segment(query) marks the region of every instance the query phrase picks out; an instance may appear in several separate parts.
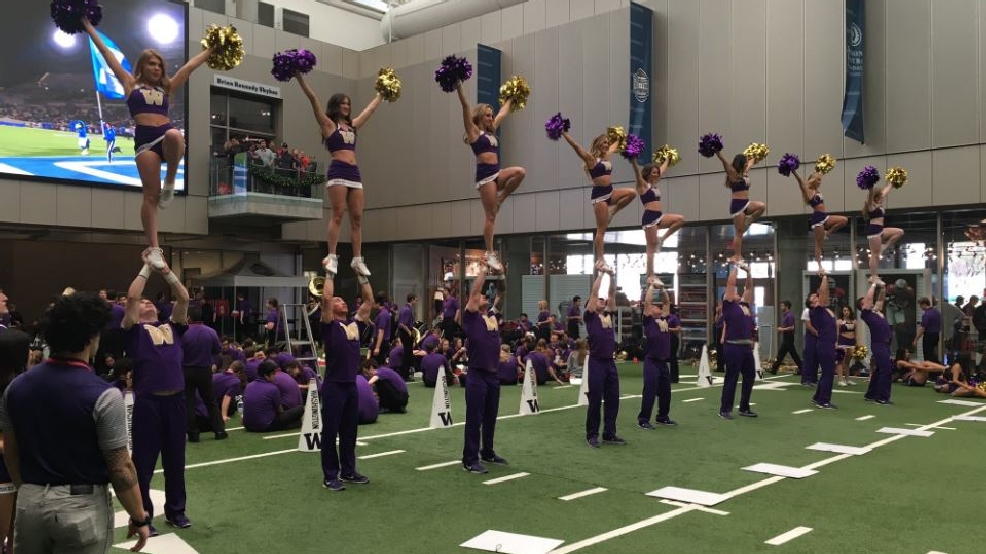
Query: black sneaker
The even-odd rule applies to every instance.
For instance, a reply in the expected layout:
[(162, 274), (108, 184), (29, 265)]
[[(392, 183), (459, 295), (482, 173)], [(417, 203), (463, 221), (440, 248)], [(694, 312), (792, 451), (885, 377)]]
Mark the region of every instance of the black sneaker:
[(653, 430), (655, 426), (651, 425), (648, 421), (638, 421), (638, 422), (637, 426), (642, 429), (647, 430)]
[(665, 426), (676, 426), (677, 422), (667, 417), (664, 418), (657, 418), (655, 421), (657, 424)]
[(353, 474), (347, 475), (341, 475), (340, 480), (346, 483), (355, 484), (369, 484), (370, 480), (367, 476), (354, 472)]
[(484, 466), (477, 462), (471, 464), (463, 462), (463, 469), (471, 473), (478, 474), (485, 474), (489, 472)]
[(867, 402), (873, 402), (876, 400), (872, 398), (867, 396), (864, 396), (864, 401)]
[(744, 417), (755, 418), (759, 415), (751, 410), (740, 410), (739, 413), (740, 416)]
[(816, 403), (816, 407), (819, 409), (830, 410), (836, 410), (837, 406), (831, 403)]
[(596, 448), (596, 449), (600, 448), (600, 443), (598, 438), (594, 437), (590, 438), (587, 438), (586, 443), (587, 441), (587, 445), (591, 448)]
[(729, 420), (733, 420), (734, 416), (730, 413), (732, 412), (718, 412), (718, 416), (722, 419)]
[(602, 444), (623, 446), (627, 445), (627, 440), (615, 435), (609, 438), (603, 438)]
[(185, 514), (181, 513), (170, 516), (166, 516), (166, 523), (174, 527), (184, 529), (190, 528), (192, 524), (188, 517)]
[(877, 399), (874, 401), (878, 404), (885, 405), (892, 405), (895, 403), (889, 399), (885, 400), (881, 399)]
[(189, 433), (188, 436), (188, 442), (192, 443), (196, 443), (200, 442), (200, 434), (198, 433)]
[(148, 526), (149, 532), (149, 537), (155, 537), (160, 535), (160, 533), (153, 524), (149, 524)]
[(226, 431), (223, 431), (215, 433), (215, 440), (222, 440), (227, 439), (229, 435)]
[(505, 459), (494, 453), (492, 456), (482, 456), (481, 458), (482, 462), (503, 465), (508, 465), (508, 461)]
[(346, 488), (338, 478), (328, 480), (323, 480), (322, 486), (327, 489), (334, 491), (342, 491)]

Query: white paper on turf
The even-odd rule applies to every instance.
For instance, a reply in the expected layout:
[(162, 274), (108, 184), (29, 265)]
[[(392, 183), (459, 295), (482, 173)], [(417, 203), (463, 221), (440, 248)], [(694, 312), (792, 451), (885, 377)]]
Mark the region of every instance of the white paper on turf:
[[(164, 514), (165, 496), (164, 491), (160, 490), (150, 489), (150, 495), (155, 514)], [(114, 528), (128, 527), (129, 522), (129, 514), (124, 510), (114, 512)], [(118, 500), (114, 502), (119, 507), (119, 502)]]
[(519, 415), (532, 415), (540, 413), (537, 392), (537, 386), (535, 378), (535, 372), (532, 363), (529, 359), (526, 364), (522, 389), (522, 393), (520, 401), (519, 410)]
[(461, 544), (462, 547), (506, 554), (547, 554), (562, 544), (562, 540), (489, 530)]
[(713, 379), (709, 362), (708, 350), (707, 345), (703, 345), (702, 353), (701, 355), (697, 380), (696, 381), (696, 385), (700, 387), (709, 387), (713, 385)]
[(775, 464), (767, 463), (758, 463), (744, 468), (744, 470), (799, 479), (819, 473), (813, 470)]
[(308, 395), (308, 401), (306, 404), (302, 421), (302, 426), (298, 444), (298, 451), (303, 452), (320, 452), (321, 432), (321, 415), (318, 379), (317, 377), (309, 382)]
[(588, 399), (589, 391), (589, 384), (590, 360), (587, 356), (584, 363), (582, 377), (580, 384), (577, 402), (576, 404), (580, 406), (587, 406), (589, 403)]
[(440, 368), (437, 375), (435, 391), (433, 395), (433, 400), (429, 426), (432, 428), (447, 428), (452, 426), (453, 422), (448, 383), (445, 371)]
[(876, 431), (880, 433), (894, 434), (925, 437), (929, 437), (933, 435), (934, 431), (926, 431), (914, 429), (897, 428), (889, 427), (884, 427)]
[(828, 443), (818, 442), (805, 448), (811, 450), (836, 453), (840, 454), (861, 455), (868, 453), (872, 450), (871, 448), (861, 447), (854, 447)]
[(727, 499), (726, 495), (704, 491), (674, 487), (669, 486), (647, 493), (647, 496), (662, 498), (707, 506), (712, 506), (722, 502)]

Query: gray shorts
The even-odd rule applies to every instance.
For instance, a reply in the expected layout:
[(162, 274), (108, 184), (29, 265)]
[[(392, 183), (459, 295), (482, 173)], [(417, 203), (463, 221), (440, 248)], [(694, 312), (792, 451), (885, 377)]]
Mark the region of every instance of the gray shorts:
[(93, 485), (92, 492), (85, 494), (73, 494), (69, 486), (46, 486), (25, 484), (18, 490), (14, 542), (16, 551), (27, 552), (65, 551), (81, 554), (103, 554), (112, 547), (114, 518), (110, 496), (107, 485)]

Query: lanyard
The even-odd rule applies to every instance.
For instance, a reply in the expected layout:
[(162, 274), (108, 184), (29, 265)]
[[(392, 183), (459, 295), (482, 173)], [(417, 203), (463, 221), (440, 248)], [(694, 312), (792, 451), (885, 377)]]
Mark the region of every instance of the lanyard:
[(50, 357), (45, 360), (45, 363), (57, 365), (63, 365), (73, 367), (82, 368), (89, 372), (93, 372), (90, 365), (80, 360), (54, 357)]

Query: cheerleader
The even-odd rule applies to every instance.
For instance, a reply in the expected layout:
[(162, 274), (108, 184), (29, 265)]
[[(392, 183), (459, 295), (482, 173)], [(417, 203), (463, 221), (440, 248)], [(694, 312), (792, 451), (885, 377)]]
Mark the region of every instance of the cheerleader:
[[(638, 427), (648, 430), (655, 429), (649, 421), (655, 399), (660, 399), (656, 423), (661, 425), (672, 426), (677, 424), (669, 416), (671, 401), (671, 376), (668, 364), (671, 354), (671, 334), (668, 319), (670, 315), (670, 299), (663, 283), (657, 277), (649, 277), (645, 295), (643, 328), (647, 346), (643, 366), (644, 384), (641, 403), (641, 409), (638, 415)], [(661, 287), (661, 305), (652, 304), (655, 287)]]
[(854, 385), (855, 383), (849, 380), (849, 370), (848, 366), (852, 359), (852, 351), (856, 346), (855, 317), (852, 308), (848, 306), (843, 306), (841, 312), (841, 316), (837, 321), (838, 331), (836, 357), (837, 366), (836, 367), (837, 381), (840, 386), (845, 386)]
[(893, 188), (890, 184), (879, 189), (874, 186), (868, 190), (867, 197), (862, 210), (863, 215), (868, 222), (866, 232), (870, 252), (869, 256), (870, 282), (883, 286), (884, 282), (879, 278), (879, 261), (884, 248), (889, 249), (903, 236), (904, 232), (901, 228), (884, 227), (885, 219), (885, 209), (884, 205), (887, 197)]
[(825, 210), (824, 199), (819, 191), (824, 175), (818, 171), (813, 172), (806, 183), (797, 171), (790, 172), (797, 181), (805, 203), (813, 209), (809, 222), (809, 228), (814, 237), (814, 253), (818, 268), (819, 275), (825, 274), (822, 264), (823, 245), (828, 236), (844, 226), (848, 223), (848, 218), (841, 215), (828, 215)]
[[(642, 226), (645, 233), (646, 243), (646, 265), (648, 278), (654, 277), (654, 254), (659, 251), (666, 239), (684, 225), (685, 219), (681, 214), (666, 213), (662, 212), (661, 191), (657, 185), (669, 167), (670, 160), (666, 159), (661, 165), (653, 164), (646, 164), (643, 168), (639, 167), (636, 159), (632, 157), (631, 162), (635, 171), (636, 183), (636, 191), (644, 207), (644, 212), (642, 218)], [(666, 230), (662, 236), (657, 233), (660, 229)]]
[(327, 228), (328, 253), (322, 263), (329, 276), (334, 276), (338, 271), (337, 247), (343, 214), (348, 207), (353, 255), (351, 266), (358, 276), (368, 277), (371, 273), (366, 266), (361, 252), (362, 238), (361, 223), (364, 204), (363, 187), (355, 153), (356, 147), (357, 131), (366, 124), (383, 99), (379, 92), (355, 119), (351, 118), (351, 97), (342, 93), (335, 94), (330, 98), (324, 111), (313, 90), (300, 73), (296, 73), (295, 77), (309, 101), (322, 136), (322, 141), (332, 158), (327, 174), (326, 184), (333, 212)]
[(502, 271), (502, 265), (493, 249), (495, 220), (500, 207), (507, 197), (519, 187), (526, 174), (526, 170), (518, 165), (501, 169), (499, 165), (498, 140), (495, 134), (502, 121), (509, 113), (513, 101), (508, 99), (494, 116), (493, 107), (482, 102), (471, 108), (459, 84), (456, 89), (461, 106), (465, 132), (463, 138), (464, 142), (469, 145), (477, 159), (476, 186), (481, 198), (485, 214), (483, 230), (488, 266), (494, 271)]
[(884, 404), (894, 404), (890, 399), (891, 391), (892, 369), (893, 365), (890, 352), (890, 344), (893, 337), (892, 329), (883, 312), (885, 289), (876, 283), (872, 283), (865, 296), (857, 300), (857, 307), (860, 311), (860, 317), (869, 329), (871, 341), (871, 353), (875, 366), (875, 370), (870, 378), (869, 385), (864, 396), (864, 400)]
[(748, 157), (743, 154), (737, 154), (730, 164), (719, 150), (714, 154), (720, 159), (726, 173), (725, 187), (731, 189), (731, 197), (729, 212), (734, 222), (735, 234), (733, 246), (734, 256), (729, 260), (745, 270), (746, 266), (742, 256), (742, 236), (752, 223), (764, 214), (767, 206), (762, 202), (749, 200), (749, 191), (751, 187), (751, 180), (748, 172), (757, 161), (752, 157)]
[(616, 213), (628, 205), (634, 198), (635, 192), (628, 189), (615, 189), (612, 185), (612, 165), (610, 158), (618, 149), (618, 143), (610, 140), (608, 134), (601, 134), (594, 138), (589, 151), (585, 151), (568, 133), (563, 131), (562, 135), (583, 162), (583, 168), (588, 174), (592, 182), (591, 201), (596, 222), (596, 232), (594, 238), (594, 252), (597, 261), (604, 261), (604, 237), (609, 224)]

